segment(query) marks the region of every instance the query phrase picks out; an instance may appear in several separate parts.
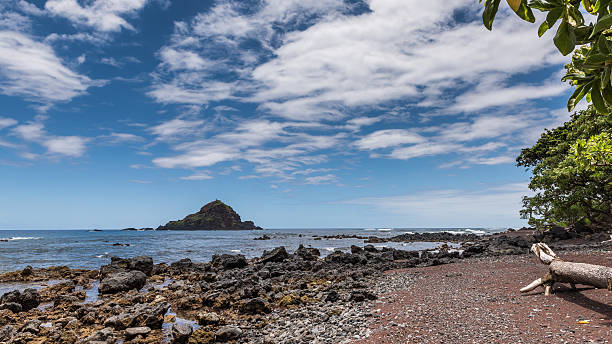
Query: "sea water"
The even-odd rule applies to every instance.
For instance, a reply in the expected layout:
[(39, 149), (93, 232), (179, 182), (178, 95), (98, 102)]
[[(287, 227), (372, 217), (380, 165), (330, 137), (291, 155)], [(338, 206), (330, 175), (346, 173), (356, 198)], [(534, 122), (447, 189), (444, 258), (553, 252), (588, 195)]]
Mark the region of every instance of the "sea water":
[[(242, 254), (249, 258), (260, 256), (264, 250), (269, 250), (279, 246), (285, 246), (290, 253), (300, 245), (320, 249), (322, 257), (336, 250), (349, 251), (351, 245), (364, 246), (363, 239), (327, 239), (315, 240), (316, 236), (350, 235), (390, 237), (406, 233), (445, 231), (456, 233), (472, 233), (483, 234), (500, 231), (501, 229), (467, 228), (416, 228), (407, 229), (385, 228), (356, 228), (354, 229), (270, 229), (255, 231), (131, 231), (109, 230), (98, 231), (84, 230), (0, 230), (0, 272), (20, 270), (29, 265), (35, 268), (64, 265), (74, 268), (97, 269), (102, 265), (108, 264), (111, 256), (128, 257), (143, 255), (152, 256), (155, 263), (165, 262), (170, 263), (187, 257), (195, 262), (209, 261), (214, 254)], [(377, 247), (390, 247), (408, 250), (433, 249), (442, 243), (416, 243), (389, 243), (373, 244)], [(253, 240), (265, 234), (269, 236), (271, 240)]]

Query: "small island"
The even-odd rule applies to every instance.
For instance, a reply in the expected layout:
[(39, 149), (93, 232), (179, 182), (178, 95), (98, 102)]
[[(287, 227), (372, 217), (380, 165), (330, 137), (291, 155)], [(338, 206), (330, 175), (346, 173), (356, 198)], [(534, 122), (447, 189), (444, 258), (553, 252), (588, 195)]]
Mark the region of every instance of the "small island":
[(257, 226), (251, 221), (241, 221), (241, 217), (228, 205), (219, 200), (216, 200), (205, 205), (196, 213), (188, 215), (183, 220), (171, 221), (165, 225), (157, 227), (157, 230), (261, 230), (264, 228)]

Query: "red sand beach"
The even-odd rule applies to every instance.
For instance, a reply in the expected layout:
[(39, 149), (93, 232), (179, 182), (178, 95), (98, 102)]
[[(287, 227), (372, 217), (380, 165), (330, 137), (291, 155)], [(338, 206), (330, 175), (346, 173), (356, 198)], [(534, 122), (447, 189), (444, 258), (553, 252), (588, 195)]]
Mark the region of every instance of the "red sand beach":
[[(522, 255), (471, 259), (458, 263), (431, 267), (389, 271), (390, 279), (407, 279), (405, 287), (382, 296), (372, 310), (378, 316), (372, 327), (372, 335), (367, 339), (355, 341), (354, 344), (379, 343), (612, 343), (612, 292), (578, 285), (578, 291), (573, 291), (567, 286), (557, 284), (553, 295), (545, 297), (541, 287), (527, 294), (520, 294), (519, 289), (547, 272), (547, 266), (540, 264), (534, 256)], [(563, 260), (612, 266), (612, 253), (599, 251), (584, 252), (557, 252)]]

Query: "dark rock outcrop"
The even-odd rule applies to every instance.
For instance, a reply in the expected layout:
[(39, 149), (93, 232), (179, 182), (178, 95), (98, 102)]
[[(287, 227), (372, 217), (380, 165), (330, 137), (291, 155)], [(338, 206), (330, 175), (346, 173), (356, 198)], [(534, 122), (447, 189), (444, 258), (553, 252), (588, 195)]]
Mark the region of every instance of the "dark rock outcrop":
[(205, 204), (197, 213), (188, 215), (184, 219), (170, 222), (163, 226), (159, 226), (156, 230), (253, 230), (262, 228), (254, 225), (253, 221), (242, 221), (239, 215), (229, 206), (218, 200)]
[(128, 291), (134, 289), (141, 289), (145, 285), (146, 281), (146, 276), (142, 271), (132, 270), (134, 271), (112, 273), (102, 280), (99, 286), (99, 292), (102, 294), (112, 294), (124, 291)]
[(28, 311), (39, 306), (40, 302), (40, 296), (38, 292), (34, 289), (29, 288), (24, 290), (22, 293), (16, 290), (6, 293), (0, 298), (0, 309), (6, 309), (10, 310), (14, 313), (18, 313), (22, 311)]

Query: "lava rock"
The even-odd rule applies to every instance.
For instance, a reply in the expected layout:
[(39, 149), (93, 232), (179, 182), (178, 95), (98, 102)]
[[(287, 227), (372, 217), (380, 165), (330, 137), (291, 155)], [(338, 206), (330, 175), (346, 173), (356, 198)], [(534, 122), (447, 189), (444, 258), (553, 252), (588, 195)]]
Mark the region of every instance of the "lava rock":
[(289, 255), (284, 246), (283, 246), (276, 248), (271, 251), (264, 251), (263, 255), (259, 261), (259, 263), (276, 262), (282, 262), (288, 258), (289, 258)]
[(122, 330), (131, 327), (148, 327), (152, 329), (160, 329), (162, 326), (164, 316), (170, 307), (170, 304), (166, 302), (162, 302), (155, 304), (137, 304), (128, 308), (118, 315), (112, 316), (105, 320), (104, 325), (118, 330)]
[(204, 325), (202, 326), (209, 325), (217, 325), (221, 323), (221, 319), (217, 313), (213, 312), (209, 312), (207, 313), (199, 313), (197, 317), (198, 323), (200, 325)]
[(189, 339), (193, 332), (193, 329), (191, 325), (186, 323), (174, 323), (172, 327), (172, 333), (173, 339), (172, 343), (181, 344), (186, 343)]
[(17, 331), (10, 325), (6, 325), (2, 327), (0, 327), (0, 341), (3, 342), (7, 342), (11, 340), (17, 333)]
[(152, 331), (149, 327), (144, 326), (142, 327), (135, 327), (127, 328), (125, 331), (126, 339), (130, 340), (140, 335), (140, 336), (145, 337)]
[(112, 273), (102, 280), (99, 286), (99, 293), (104, 294), (112, 294), (124, 291), (128, 291), (134, 289), (141, 289), (145, 285), (146, 281), (146, 276), (142, 271), (133, 270), (135, 271), (124, 272), (120, 272)]
[(236, 255), (223, 254), (219, 255), (213, 255), (211, 263), (213, 267), (222, 270), (227, 270), (246, 267), (248, 263), (244, 255)]
[(240, 328), (233, 326), (226, 326), (219, 329), (219, 330), (215, 332), (215, 340), (218, 342), (227, 342), (233, 340), (235, 340), (241, 337), (243, 332)]
[(266, 314), (271, 312), (271, 309), (263, 299), (257, 297), (249, 300), (245, 302), (240, 305), (240, 312), (248, 314)]

